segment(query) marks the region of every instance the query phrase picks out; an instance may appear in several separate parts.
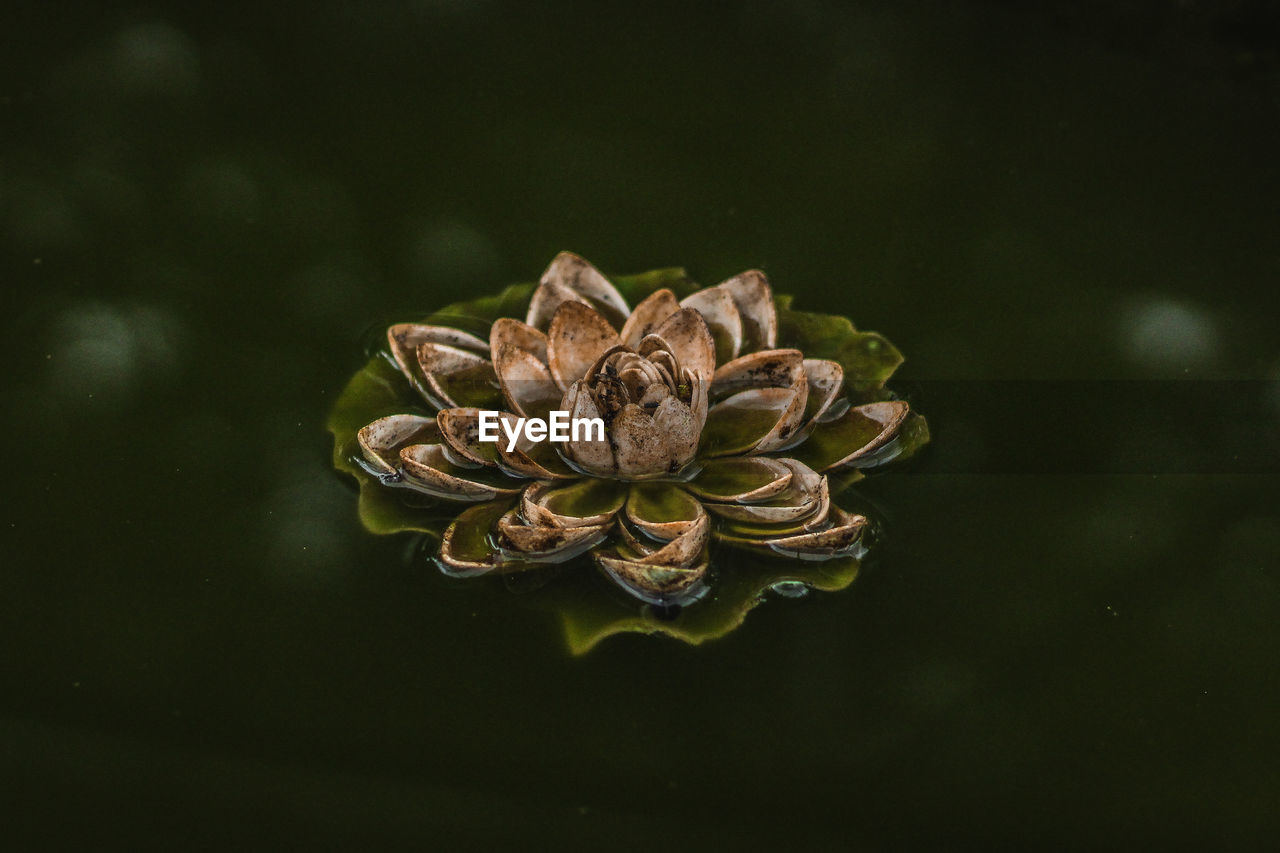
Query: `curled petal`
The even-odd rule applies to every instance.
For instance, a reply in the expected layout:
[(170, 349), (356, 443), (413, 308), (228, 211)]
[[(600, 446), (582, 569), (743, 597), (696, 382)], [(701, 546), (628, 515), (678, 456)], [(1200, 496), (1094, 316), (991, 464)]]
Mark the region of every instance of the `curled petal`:
[(717, 287), (710, 287), (696, 292), (682, 301), (680, 305), (685, 308), (691, 308), (699, 312), (708, 325), (716, 345), (716, 363), (724, 363), (736, 358), (741, 349), (743, 341), (743, 322), (732, 297), (727, 289)]
[[(603, 439), (597, 438), (595, 432), (588, 430), (576, 440), (567, 441), (562, 450), (568, 460), (583, 471), (594, 476), (607, 477), (618, 473), (613, 448), (607, 436)], [(588, 419), (601, 418), (601, 413), (590, 393), (583, 389), (580, 382), (575, 382), (564, 397), (561, 407), (570, 413), (570, 419)]]
[(511, 345), (528, 351), (545, 364), (548, 359), (548, 342), (546, 334), (531, 326), (516, 319), (503, 317), (495, 321), (491, 329), (488, 348), (491, 360), (496, 361), (498, 352), (503, 346)]
[(883, 401), (852, 407), (837, 419), (816, 424), (811, 435), (803, 444), (791, 451), (791, 455), (818, 471), (828, 471), (843, 467), (858, 467), (895, 437), (910, 411), (908, 404), (903, 401)]
[(689, 525), (686, 530), (662, 547), (655, 551), (640, 558), (637, 562), (653, 565), (684, 568), (693, 565), (702, 555), (710, 537), (710, 517), (703, 513)]
[(503, 560), (501, 553), (491, 544), (490, 535), (497, 521), (510, 508), (510, 501), (504, 500), (478, 504), (463, 511), (446, 529), (442, 537), (439, 555), (439, 563), (443, 571), (452, 576), (475, 576), (494, 570)]
[(706, 322), (696, 310), (689, 308), (682, 308), (662, 322), (652, 334), (661, 338), (683, 367), (709, 380), (714, 372), (716, 360), (716, 348), (714, 339)]
[(753, 352), (717, 367), (712, 382), (712, 395), (721, 397), (747, 389), (767, 387), (791, 387), (805, 372), (805, 360), (801, 351), (796, 349), (776, 349)]
[(503, 495), (513, 495), (519, 492), (523, 484), (500, 475), (492, 475), (486, 468), (462, 469), (450, 462), (440, 444), (418, 444), (403, 448), (400, 452), (402, 468), (406, 481), (421, 491), (443, 499), (462, 501), (487, 501)]
[(550, 371), (560, 389), (567, 389), (572, 383), (585, 377), (588, 371), (601, 355), (620, 344), (620, 338), (608, 321), (590, 306), (577, 302), (565, 302), (557, 309), (550, 323), (547, 352)]
[[(612, 284), (591, 264), (576, 254), (569, 252), (561, 252), (553, 260), (544, 273), (530, 306), (528, 324), (543, 329), (565, 298), (566, 291), (578, 298), (588, 300), (603, 312), (609, 320), (621, 323), (629, 313), (629, 308), (625, 300)], [(540, 300), (539, 293), (547, 294)]]
[(764, 273), (758, 270), (748, 270), (718, 285), (730, 294), (742, 319), (743, 341), (740, 351), (745, 352), (776, 347), (777, 333), (777, 318), (771, 290)]
[(482, 408), (491, 406), (496, 399), (494, 369), (489, 360), (474, 352), (443, 344), (428, 342), (418, 345), (417, 361), (425, 381), (430, 402), (441, 408), (471, 406)]
[(393, 475), (398, 471), (401, 448), (415, 444), (439, 442), (440, 434), (434, 418), (408, 414), (399, 414), (378, 419), (360, 429), (357, 434), (357, 440), (364, 458), (377, 474), (384, 476)]
[(795, 384), (788, 388), (757, 388), (737, 393), (711, 407), (702, 436), (703, 452), (709, 456), (728, 456), (770, 451), (785, 446), (802, 421), (807, 395), (807, 384), (802, 375)]
[(592, 554), (600, 568), (618, 585), (632, 595), (647, 603), (659, 605), (683, 604), (696, 600), (706, 593), (707, 588), (704, 582), (708, 566), (706, 561), (690, 567), (674, 567), (654, 565), (598, 552)]
[(393, 357), (402, 372), (410, 378), (415, 378), (418, 347), (424, 343), (436, 343), (481, 353), (487, 352), (489, 348), (487, 343), (474, 335), (452, 327), (410, 323), (391, 325), (387, 331), (388, 344)]
[(628, 521), (654, 539), (670, 541), (685, 533), (707, 514), (700, 502), (683, 489), (671, 482), (633, 483), (625, 507), (625, 515)]
[(505, 550), (517, 552), (525, 559), (539, 561), (571, 559), (603, 541), (607, 537), (608, 525), (568, 527), (558, 526), (531, 525), (524, 522), (513, 509), (498, 519), (499, 546)]
[(664, 288), (656, 291), (639, 303), (624, 324), (620, 336), (623, 343), (632, 348), (637, 347), (642, 339), (653, 331), (661, 323), (679, 310), (681, 306), (674, 293), (669, 289)]
[(627, 495), (626, 485), (611, 480), (597, 479), (582, 479), (566, 485), (539, 482), (530, 485), (521, 495), (521, 513), (527, 522), (534, 525), (571, 527), (606, 525), (622, 507)]
[(705, 500), (721, 502), (749, 503), (767, 500), (779, 494), (789, 486), (793, 476), (791, 468), (780, 461), (772, 458), (759, 456), (744, 456), (708, 460), (697, 475), (686, 487), (690, 492)]
[(493, 364), (503, 394), (514, 411), (524, 417), (547, 418), (548, 414), (561, 400), (561, 392), (551, 376), (548, 366), (528, 350), (512, 345), (500, 347)]
[[(456, 454), (473, 463), (489, 466), (497, 465), (498, 460), (497, 449), (500, 442), (481, 441), (479, 418), (480, 410), (476, 408), (451, 408), (442, 410), (436, 415), (440, 434), (446, 443)], [(499, 413), (503, 420), (513, 421), (514, 417), (506, 413)]]
[(836, 361), (817, 359), (804, 359), (803, 368), (809, 387), (809, 395), (805, 415), (805, 423), (810, 423), (824, 416), (830, 409), (843, 387), (844, 375), (842, 366)]
[(770, 500), (751, 504), (729, 503), (707, 503), (707, 510), (724, 518), (757, 524), (788, 524), (801, 521), (805, 529), (824, 523), (830, 510), (830, 498), (828, 480), (803, 464), (792, 459), (776, 460), (788, 468), (792, 475), (786, 489)]
[(825, 529), (765, 540), (764, 544), (777, 553), (808, 560), (818, 560), (855, 553), (861, 547), (861, 539), (867, 525), (867, 517), (848, 513), (833, 506), (831, 516), (832, 524)]

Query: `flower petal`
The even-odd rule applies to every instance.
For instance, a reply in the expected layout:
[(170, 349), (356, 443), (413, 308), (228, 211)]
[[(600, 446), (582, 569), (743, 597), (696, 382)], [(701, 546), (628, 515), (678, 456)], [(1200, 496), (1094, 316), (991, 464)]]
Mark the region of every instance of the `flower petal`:
[(429, 400), (439, 408), (462, 407), (492, 408), (498, 400), (493, 366), (488, 359), (474, 352), (444, 344), (425, 342), (417, 347), (417, 360), (425, 381)]
[(498, 349), (493, 365), (503, 394), (515, 412), (524, 417), (547, 418), (549, 412), (559, 404), (562, 394), (552, 377), (548, 366), (527, 349), (512, 345), (504, 345)]
[(667, 397), (652, 415), (634, 403), (627, 403), (615, 417), (610, 427), (609, 439), (613, 449), (619, 476), (633, 478), (676, 472), (690, 461), (696, 452), (698, 435), (690, 407), (672, 397)]
[[(715, 341), (702, 315), (692, 308), (682, 308), (662, 322), (652, 333), (663, 340), (682, 366), (709, 380), (714, 373), (716, 354)], [(641, 355), (645, 353), (642, 340)]]
[(764, 544), (772, 551), (788, 556), (809, 560), (827, 559), (853, 553), (860, 548), (860, 541), (867, 525), (866, 517), (845, 512), (837, 507), (832, 507), (832, 524), (826, 529), (766, 540)]
[(762, 502), (749, 504), (708, 502), (705, 507), (711, 512), (728, 519), (758, 524), (783, 524), (802, 520), (806, 529), (824, 523), (830, 508), (830, 495), (827, 479), (803, 464), (792, 459), (778, 459), (780, 463), (790, 469), (792, 476), (785, 490), (772, 499)]
[(652, 293), (638, 304), (626, 321), (620, 334), (622, 342), (633, 349), (639, 345), (640, 341), (671, 315), (677, 312), (681, 306), (674, 293), (669, 289), (663, 288)]
[(707, 587), (703, 582), (709, 565), (705, 561), (697, 565), (685, 568), (652, 565), (629, 559), (593, 552), (593, 556), (600, 567), (612, 580), (629, 593), (647, 603), (658, 605), (682, 604), (696, 600), (706, 593)]
[[(595, 432), (589, 430), (577, 440), (571, 440), (563, 445), (562, 451), (569, 462), (588, 474), (601, 477), (612, 477), (617, 471), (614, 450), (606, 434), (605, 439), (598, 439)], [(575, 419), (590, 419), (601, 418), (601, 412), (592, 397), (582, 386), (582, 382), (574, 382), (566, 393), (561, 404), (562, 410), (568, 411), (571, 422)]]
[(357, 441), (365, 459), (378, 475), (385, 476), (397, 474), (400, 460), (399, 453), (402, 448), (413, 444), (438, 442), (440, 437), (435, 418), (409, 414), (399, 414), (380, 418), (360, 429), (357, 434)]
[(719, 398), (751, 388), (770, 387), (790, 388), (805, 371), (803, 353), (797, 349), (770, 349), (751, 353), (735, 359), (718, 367), (714, 373), (711, 389), (712, 395)]
[(502, 516), (497, 523), (499, 547), (507, 551), (517, 552), (523, 559), (541, 561), (554, 560), (558, 562), (575, 557), (601, 542), (607, 537), (608, 525), (566, 527), (558, 525), (531, 525), (524, 522), (515, 511), (511, 510)]
[[(530, 306), (528, 324), (540, 328), (545, 328), (561, 302), (566, 300), (565, 291), (578, 297), (588, 300), (605, 315), (608, 320), (621, 324), (630, 312), (626, 301), (611, 283), (591, 264), (576, 254), (569, 252), (561, 252), (553, 260), (544, 273)], [(546, 294), (540, 299), (539, 293)]]
[(543, 363), (547, 362), (548, 339), (545, 334), (532, 326), (515, 319), (503, 317), (496, 320), (491, 328), (488, 350), (492, 361), (496, 362), (498, 351), (505, 345), (510, 345), (529, 351)]
[(626, 518), (643, 532), (656, 539), (669, 541), (687, 532), (692, 525), (707, 514), (698, 500), (676, 484), (663, 482), (632, 483), (625, 507)]
[(771, 290), (764, 273), (758, 270), (748, 270), (718, 285), (730, 294), (741, 317), (743, 330), (743, 341), (739, 352), (750, 352), (761, 349), (771, 349), (777, 346), (777, 318)]
[(694, 309), (702, 316), (711, 331), (715, 344), (717, 362), (722, 364), (736, 358), (741, 349), (743, 341), (743, 322), (732, 297), (728, 290), (720, 287), (709, 287), (698, 291), (680, 302), (681, 307)]
[(661, 548), (638, 559), (637, 562), (653, 565), (672, 567), (687, 567), (692, 565), (702, 556), (710, 537), (710, 517), (704, 513), (696, 518), (685, 530)]
[(388, 344), (393, 357), (402, 372), (410, 378), (414, 378), (417, 365), (417, 349), (423, 343), (437, 343), (481, 353), (487, 352), (489, 348), (485, 341), (469, 333), (452, 327), (412, 323), (390, 325), (387, 331)]
[(621, 343), (619, 336), (606, 319), (590, 306), (577, 302), (565, 302), (557, 310), (550, 323), (547, 352), (550, 371), (562, 391), (586, 376), (587, 372), (602, 354)]
[[(496, 466), (499, 461), (498, 450), (499, 444), (505, 439), (500, 428), (498, 429), (499, 441), (480, 441), (479, 409), (470, 407), (443, 409), (436, 415), (440, 434), (448, 446), (457, 454), (473, 463), (488, 466)], [(508, 413), (499, 412), (501, 419), (513, 423), (516, 418)]]
[(809, 394), (805, 414), (805, 423), (810, 423), (820, 418), (828, 412), (842, 390), (844, 377), (843, 368), (838, 362), (819, 359), (804, 359), (803, 368), (809, 387)]
[(702, 452), (708, 456), (734, 456), (757, 452), (766, 452), (785, 446), (789, 438), (800, 425), (807, 396), (807, 384), (802, 375), (799, 380), (789, 388), (757, 388), (737, 393), (711, 407), (701, 441)]
[(693, 494), (709, 501), (747, 503), (766, 500), (785, 490), (792, 480), (792, 470), (774, 458), (742, 456), (707, 460), (698, 474), (686, 487)]
[(462, 501), (486, 501), (504, 495), (515, 495), (525, 484), (480, 466), (470, 469), (464, 469), (450, 462), (441, 444), (417, 444), (400, 449), (400, 459), (406, 483), (423, 492), (444, 499)]
[(803, 444), (791, 451), (791, 455), (818, 471), (823, 472), (846, 466), (858, 467), (859, 462), (866, 463), (870, 455), (884, 446), (896, 436), (910, 410), (905, 401), (883, 401), (853, 407), (837, 419), (816, 424), (811, 435)]
[(595, 526), (607, 524), (621, 508), (627, 496), (626, 485), (616, 481), (590, 478), (579, 480), (567, 485), (538, 482), (529, 486), (521, 496), (521, 513), (528, 523), (547, 526)]
[(492, 545), (490, 535), (497, 521), (510, 508), (510, 501), (503, 500), (483, 503), (466, 509), (448, 526), (442, 536), (438, 560), (442, 571), (452, 576), (473, 576), (483, 574), (496, 568), (502, 560), (501, 554)]

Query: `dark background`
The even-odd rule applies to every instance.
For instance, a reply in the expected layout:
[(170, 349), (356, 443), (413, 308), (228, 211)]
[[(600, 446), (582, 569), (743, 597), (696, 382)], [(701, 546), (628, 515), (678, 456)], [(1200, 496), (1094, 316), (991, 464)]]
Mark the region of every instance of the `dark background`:
[[(1280, 158), (1280, 9), (1275, 2), (901, 3), (550, 4), (424, 0), (415, 3), (6, 5), (0, 36), (0, 249), (8, 499), (0, 519), (0, 790), (5, 830), (23, 850), (48, 846), (454, 846), (890, 848), (1016, 841), (1035, 846), (1262, 844), (1277, 832), (1280, 498), (1275, 439), (1280, 417)], [(683, 264), (704, 284), (758, 266), (803, 309), (838, 312), (889, 336), (909, 358), (896, 384), (931, 421), (935, 445), (912, 469), (857, 486), (886, 514), (887, 539), (849, 591), (763, 605), (732, 635), (696, 648), (636, 635), (612, 638), (583, 658), (569, 657), (555, 617), (493, 583), (449, 583), (402, 537), (372, 537), (359, 527), (352, 485), (332, 472), (323, 421), (376, 323), (536, 277), (558, 249), (578, 250), (609, 273)]]

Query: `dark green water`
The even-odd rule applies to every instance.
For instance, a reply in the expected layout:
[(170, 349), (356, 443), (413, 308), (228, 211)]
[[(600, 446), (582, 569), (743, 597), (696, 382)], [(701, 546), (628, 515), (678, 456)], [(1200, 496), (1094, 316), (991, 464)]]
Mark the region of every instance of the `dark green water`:
[[(939, 842), (1259, 844), (1279, 830), (1280, 446), (1278, 17), (1273, 3), (1053, 6), (1032, 14), (990, 4), (737, 4), (694, 11), (673, 3), (606, 19), (596, 6), (429, 2), (284, 10), (142, 3), (119, 9), (9, 7), (0, 47), (0, 242), (8, 496), (0, 521), (0, 761), (6, 833), (28, 850), (43, 841), (135, 844), (508, 845), (902, 849)], [(368, 536), (359, 525), (352, 486), (332, 473), (324, 418), (373, 325), (534, 277), (560, 248), (577, 250), (611, 273), (682, 264), (704, 284), (759, 266), (803, 308), (841, 313), (890, 337), (909, 357), (896, 383), (931, 420), (935, 445), (912, 469), (859, 487), (884, 513), (889, 537), (848, 591), (762, 605), (731, 636), (696, 648), (639, 636), (612, 637), (583, 658), (569, 656), (554, 616), (490, 583), (445, 580), (402, 538)]]

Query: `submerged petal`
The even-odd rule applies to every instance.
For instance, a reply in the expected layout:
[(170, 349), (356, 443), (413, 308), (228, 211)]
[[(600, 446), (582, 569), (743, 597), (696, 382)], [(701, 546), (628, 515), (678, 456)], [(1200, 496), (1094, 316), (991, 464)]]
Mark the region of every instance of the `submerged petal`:
[(663, 288), (654, 292), (638, 304), (626, 321), (621, 331), (620, 336), (623, 343), (632, 348), (636, 348), (642, 339), (649, 334), (666, 319), (680, 309), (680, 304), (675, 295), (670, 289)]
[(400, 452), (401, 463), (407, 483), (428, 494), (445, 499), (463, 501), (487, 501), (503, 495), (513, 495), (519, 492), (523, 484), (480, 466), (472, 469), (463, 469), (449, 461), (441, 444), (418, 444), (403, 448)]
[(357, 434), (357, 440), (365, 460), (381, 476), (393, 475), (398, 471), (400, 459), (399, 453), (402, 448), (414, 444), (439, 442), (440, 437), (435, 418), (409, 414), (399, 414), (380, 418), (360, 429)]
[(756, 270), (748, 270), (718, 285), (730, 294), (742, 319), (743, 340), (740, 352), (748, 352), (776, 347), (777, 333), (777, 317), (770, 286), (763, 272)]
[(708, 566), (706, 561), (690, 567), (674, 567), (648, 564), (634, 560), (603, 554), (597, 551), (592, 554), (600, 568), (619, 586), (642, 601), (658, 605), (681, 604), (696, 600), (706, 593), (705, 579)]
[(853, 407), (835, 420), (816, 424), (811, 435), (803, 444), (791, 451), (791, 455), (819, 471), (827, 471), (846, 466), (856, 467), (895, 437), (910, 411), (908, 404), (903, 401), (883, 401)]
[(505, 550), (517, 552), (525, 559), (544, 561), (553, 560), (560, 561), (570, 559), (603, 541), (607, 537), (608, 525), (566, 527), (558, 525), (531, 525), (522, 520), (516, 511), (512, 509), (498, 520), (499, 546)]
[(602, 354), (619, 345), (621, 341), (615, 330), (603, 316), (588, 305), (576, 302), (565, 302), (557, 310), (550, 323), (547, 352), (550, 371), (561, 390), (566, 389), (574, 382), (584, 378), (587, 372)]
[(658, 482), (632, 484), (625, 506), (625, 513), (627, 520), (648, 535), (659, 540), (669, 541), (688, 531), (693, 524), (707, 514), (698, 500), (674, 483)]
[(448, 526), (442, 537), (439, 555), (439, 562), (446, 573), (455, 576), (472, 576), (482, 574), (497, 568), (502, 560), (501, 555), (491, 542), (491, 534), (499, 518), (509, 510), (510, 502), (505, 500), (483, 503), (465, 510)]
[(621, 508), (627, 496), (626, 484), (604, 479), (582, 479), (567, 485), (535, 482), (521, 496), (521, 513), (528, 523), (547, 526), (595, 526), (607, 524)]
[(696, 310), (689, 308), (682, 308), (662, 322), (652, 333), (664, 341), (683, 367), (708, 380), (714, 372), (716, 361), (716, 348), (714, 339), (706, 322)]
[(719, 287), (709, 287), (695, 293), (680, 302), (681, 307), (694, 309), (702, 316), (711, 331), (716, 347), (716, 362), (722, 364), (736, 358), (741, 349), (743, 341), (743, 322), (732, 297), (727, 290)]
[(777, 459), (759, 456), (744, 456), (706, 460), (699, 474), (685, 487), (693, 494), (710, 501), (748, 503), (770, 499), (786, 489), (792, 480), (792, 470)]
[(866, 517), (848, 513), (836, 507), (831, 508), (831, 525), (825, 529), (765, 540), (764, 544), (777, 553), (802, 559), (823, 559), (850, 554), (859, 548), (861, 539), (868, 523)]
[(802, 377), (789, 388), (757, 388), (739, 392), (712, 406), (709, 412), (701, 443), (703, 451), (707, 456), (733, 456), (776, 449), (784, 445), (800, 424), (807, 398), (807, 384)]
[(493, 367), (489, 360), (474, 352), (439, 343), (425, 342), (417, 347), (417, 361), (425, 381), (431, 402), (440, 408), (474, 406), (480, 408), (492, 407), (498, 398)]

